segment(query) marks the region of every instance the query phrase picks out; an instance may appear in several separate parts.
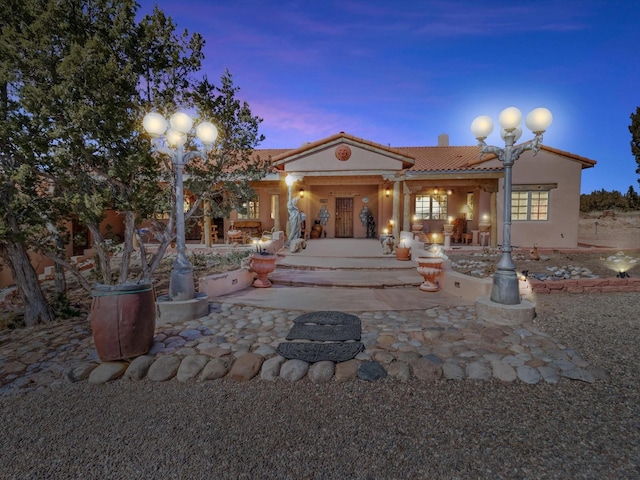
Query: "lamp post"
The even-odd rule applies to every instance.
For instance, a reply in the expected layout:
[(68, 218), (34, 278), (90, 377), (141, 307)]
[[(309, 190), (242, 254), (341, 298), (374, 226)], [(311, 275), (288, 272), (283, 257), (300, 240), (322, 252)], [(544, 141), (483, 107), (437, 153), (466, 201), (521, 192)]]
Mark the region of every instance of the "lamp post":
[[(193, 136), (192, 130), (193, 122), (190, 116), (182, 112), (178, 112), (172, 115), (169, 122), (159, 113), (151, 112), (144, 116), (143, 125), (146, 131), (151, 135), (153, 148), (157, 151), (171, 157), (176, 176), (175, 192), (176, 198), (176, 235), (177, 257), (172, 266), (170, 278), (169, 297), (170, 301), (181, 301), (194, 299), (195, 293), (193, 268), (186, 255), (183, 182), (183, 168), (192, 157), (200, 156), (206, 159), (206, 151), (211, 148), (217, 137), (218, 133), (217, 128), (210, 122), (201, 122), (195, 129), (196, 136), (204, 146), (205, 152), (193, 151), (185, 152), (184, 147), (189, 135)], [(166, 130), (169, 123), (170, 129)]]
[(520, 305), (519, 285), (514, 263), (511, 257), (511, 215), (512, 169), (514, 163), (525, 150), (532, 150), (536, 155), (539, 150), (543, 139), (543, 134), (551, 123), (553, 114), (546, 108), (536, 108), (529, 113), (526, 118), (526, 127), (534, 133), (534, 138), (517, 146), (513, 144), (520, 138), (522, 131), (520, 125), (522, 118), (520, 110), (515, 107), (508, 107), (499, 114), (499, 121), (502, 127), (501, 136), (505, 143), (505, 147), (488, 146), (484, 141), (493, 130), (493, 123), (490, 117), (486, 115), (479, 116), (471, 123), (471, 130), (478, 141), (481, 148), (481, 157), (488, 153), (494, 153), (505, 166), (504, 189), (503, 237), (501, 249), (502, 254), (493, 277), (493, 284), (490, 300), (496, 303), (506, 305)]

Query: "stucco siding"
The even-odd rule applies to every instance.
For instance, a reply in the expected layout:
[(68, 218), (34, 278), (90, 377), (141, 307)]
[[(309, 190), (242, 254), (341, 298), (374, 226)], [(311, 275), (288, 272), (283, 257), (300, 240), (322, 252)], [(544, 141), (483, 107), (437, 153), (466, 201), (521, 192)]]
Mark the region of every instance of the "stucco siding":
[[(533, 156), (532, 152), (526, 152), (516, 162), (513, 168), (513, 185), (534, 185), (557, 184), (557, 188), (549, 189), (549, 213), (547, 221), (512, 221), (511, 242), (513, 246), (524, 247), (531, 247), (535, 244), (550, 248), (573, 248), (577, 246), (578, 240), (578, 232), (581, 166), (579, 162), (566, 159), (552, 153), (540, 151), (537, 156)], [(500, 183), (500, 191), (498, 197), (498, 213), (500, 219), (503, 214), (503, 197), (504, 179)], [(498, 230), (498, 242), (502, 243), (502, 229)]]

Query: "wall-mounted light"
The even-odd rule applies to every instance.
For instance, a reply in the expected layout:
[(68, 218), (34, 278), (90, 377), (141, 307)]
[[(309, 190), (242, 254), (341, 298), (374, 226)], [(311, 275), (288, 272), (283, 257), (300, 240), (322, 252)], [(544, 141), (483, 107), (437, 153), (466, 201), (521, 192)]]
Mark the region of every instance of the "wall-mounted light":
[(303, 188), (302, 187), (299, 191), (299, 195), (301, 199), (302, 198), (304, 197), (304, 193), (305, 193)]
[(446, 193), (448, 194), (446, 195), (450, 195), (454, 192), (450, 189), (448, 189)]
[(435, 187), (434, 190), (434, 194), (436, 194), (436, 196), (439, 192), (439, 191), (438, 187)]
[(390, 195), (390, 189), (388, 188), (386, 188), (385, 192), (387, 199)]

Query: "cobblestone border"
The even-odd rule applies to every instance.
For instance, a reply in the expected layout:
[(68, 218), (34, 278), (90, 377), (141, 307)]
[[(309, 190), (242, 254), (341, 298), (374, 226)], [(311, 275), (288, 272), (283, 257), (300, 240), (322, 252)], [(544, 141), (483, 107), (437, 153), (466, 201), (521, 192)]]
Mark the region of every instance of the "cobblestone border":
[(640, 278), (614, 278), (590, 278), (578, 279), (556, 280), (547, 280), (543, 281), (532, 278), (528, 279), (529, 284), (533, 293), (603, 293), (626, 292), (640, 292)]

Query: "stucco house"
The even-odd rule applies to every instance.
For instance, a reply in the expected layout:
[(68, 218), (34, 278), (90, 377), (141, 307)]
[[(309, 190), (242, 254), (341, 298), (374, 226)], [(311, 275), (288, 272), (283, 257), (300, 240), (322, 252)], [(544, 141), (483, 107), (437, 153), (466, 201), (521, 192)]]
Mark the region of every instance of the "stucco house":
[[(473, 234), (472, 241), (477, 244), (482, 240), (477, 235), (480, 222), (492, 224), (482, 241), (493, 246), (501, 244), (502, 235), (504, 167), (494, 155), (479, 156), (479, 146), (449, 146), (448, 135), (439, 135), (437, 146), (397, 147), (386, 146), (341, 132), (294, 149), (257, 150), (256, 154), (270, 157), (277, 172), (254, 184), (258, 198), (240, 213), (235, 212), (225, 222), (247, 219), (259, 220), (264, 229), (286, 229), (288, 189), (284, 180), (286, 175), (293, 177), (292, 194), (298, 196), (298, 208), (305, 213), (308, 230), (314, 223), (321, 223), (325, 238), (364, 238), (368, 235), (365, 216), (370, 214), (374, 220), (378, 237), (387, 229), (398, 239), (400, 231), (411, 231), (413, 225), (421, 223), (423, 232), (436, 235), (436, 240), (441, 243), (441, 234), (446, 223), (462, 217), (466, 222), (466, 233)], [(581, 180), (581, 170), (595, 166), (596, 161), (544, 145), (536, 156), (530, 150), (523, 153), (513, 166), (513, 180), (511, 244), (516, 247), (572, 248), (577, 247)]]
[[(437, 146), (391, 147), (341, 132), (294, 149), (260, 149), (254, 154), (270, 158), (276, 172), (253, 184), (257, 197), (232, 212), (229, 218), (214, 219), (219, 241), (226, 241), (229, 228), (243, 221), (260, 225), (261, 230), (287, 230), (288, 220), (286, 175), (295, 179), (291, 194), (298, 196), (298, 208), (306, 215), (306, 235), (315, 223), (322, 225), (322, 236), (328, 238), (367, 238), (368, 232), (367, 218), (372, 217), (376, 238), (388, 232), (399, 239), (401, 231), (411, 231), (417, 225), (429, 241), (443, 242), (443, 225), (463, 218), (468, 241), (497, 247), (502, 241), (503, 195), (504, 167), (493, 154), (479, 158), (479, 146), (449, 146), (448, 135), (439, 135)], [(577, 247), (581, 180), (581, 170), (595, 166), (596, 161), (544, 145), (535, 157), (531, 151), (524, 152), (513, 167), (512, 223), (511, 242), (514, 247), (573, 248)], [(125, 227), (116, 212), (108, 211), (102, 226), (113, 235), (122, 235)], [(39, 275), (53, 264), (50, 260), (34, 254), (31, 261)], [(0, 287), (13, 284), (10, 269), (0, 269)], [(77, 255), (90, 246), (88, 235), (77, 251), (69, 244), (68, 253)], [(479, 236), (480, 221), (490, 224), (489, 233)], [(206, 237), (196, 230), (188, 240), (198, 243)], [(74, 223), (71, 228), (74, 238), (86, 230)]]

